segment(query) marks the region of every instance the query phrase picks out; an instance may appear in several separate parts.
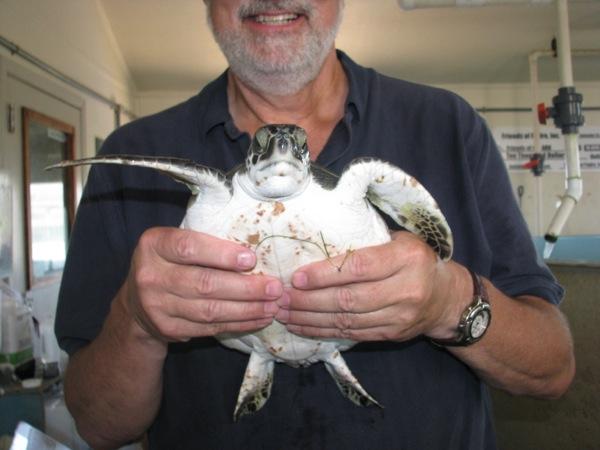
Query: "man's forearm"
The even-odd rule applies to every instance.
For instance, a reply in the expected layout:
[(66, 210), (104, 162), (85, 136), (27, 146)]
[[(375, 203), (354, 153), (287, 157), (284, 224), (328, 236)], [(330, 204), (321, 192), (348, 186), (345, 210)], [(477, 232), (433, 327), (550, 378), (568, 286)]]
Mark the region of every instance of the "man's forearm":
[(112, 303), (110, 312), (99, 336), (91, 343), (74, 354), (70, 360), (65, 379), (65, 396), (68, 407), (75, 419), (80, 434), (93, 448), (116, 448), (142, 435), (154, 418), (161, 400), (162, 388), (162, 370), (167, 345), (147, 337), (128, 312), (123, 299), (119, 298), (123, 290)]
[(566, 320), (556, 307), (537, 297), (521, 297), (514, 299), (506, 296), (486, 281), (493, 312), (493, 320), (486, 336), (478, 343), (472, 346), (463, 348), (449, 348), (449, 350), (466, 363), (491, 385), (518, 395), (527, 395), (543, 398), (556, 398), (563, 394), (568, 388), (574, 376), (575, 366), (571, 336)]

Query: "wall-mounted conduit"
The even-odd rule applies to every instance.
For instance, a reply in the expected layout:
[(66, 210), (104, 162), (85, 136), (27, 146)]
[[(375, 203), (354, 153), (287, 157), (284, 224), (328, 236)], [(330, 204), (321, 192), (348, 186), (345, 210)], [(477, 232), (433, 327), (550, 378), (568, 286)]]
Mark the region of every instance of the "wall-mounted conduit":
[[(532, 112), (531, 108), (525, 107), (477, 107), (476, 111), (483, 114), (490, 113), (530, 113)], [(600, 111), (600, 106), (591, 106), (589, 107), (582, 107), (582, 111)]]
[(125, 114), (132, 119), (136, 118), (135, 114), (120, 104), (89, 87), (63, 73), (20, 47), (2, 36), (0, 36), (0, 45), (8, 50), (11, 54), (19, 56), (39, 69), (66, 84), (108, 105), (113, 111), (115, 128), (119, 127), (121, 123), (121, 114)]

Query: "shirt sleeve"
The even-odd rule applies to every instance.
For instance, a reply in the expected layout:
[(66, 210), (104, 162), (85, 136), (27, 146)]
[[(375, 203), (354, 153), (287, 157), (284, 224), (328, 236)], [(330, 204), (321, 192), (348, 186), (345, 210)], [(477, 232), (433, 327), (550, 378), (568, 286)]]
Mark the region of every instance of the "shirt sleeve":
[(557, 305), (563, 299), (564, 291), (547, 266), (537, 253), (530, 232), (518, 206), (510, 181), (507, 169), (496, 144), (485, 122), (477, 114), (477, 121), (470, 139), (478, 138), (480, 149), (479, 158), (474, 166), (475, 170), (473, 177), (479, 211), (484, 230), (492, 255), (492, 263), (489, 276), (494, 285), (509, 296), (529, 295), (537, 296)]
[(126, 277), (129, 265), (130, 255), (124, 236), (124, 227), (119, 188), (114, 179), (109, 180), (109, 174), (116, 172), (106, 166), (93, 166), (91, 170), (77, 213), (70, 239), (68, 252), (60, 289), (55, 326), (56, 333), (59, 344), (70, 355), (94, 339), (99, 333), (109, 310), (111, 302)]

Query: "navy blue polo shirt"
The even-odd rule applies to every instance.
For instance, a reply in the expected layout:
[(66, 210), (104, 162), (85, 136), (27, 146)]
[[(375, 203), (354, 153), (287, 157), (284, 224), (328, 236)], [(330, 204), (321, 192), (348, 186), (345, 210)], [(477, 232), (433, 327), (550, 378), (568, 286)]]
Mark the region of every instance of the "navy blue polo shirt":
[[(485, 384), (460, 360), (420, 338), (401, 343), (387, 342), (359, 344), (343, 355), (362, 385), (386, 408), (359, 408), (343, 398), (321, 362), (300, 370), (277, 363), (271, 397), (263, 409), (233, 424), (232, 413), (249, 356), (221, 346), (214, 338), (200, 338), (184, 344), (171, 344), (164, 366), (164, 390), (160, 409), (148, 435), (151, 449), (458, 449), (496, 449), (489, 395)], [(504, 164), (483, 119), (454, 93), (393, 79), (357, 65), (341, 52), (337, 52), (350, 82), (344, 118), (339, 122), (316, 162), (338, 174), (353, 158), (369, 156), (389, 161), (419, 179), (438, 201), (453, 231), (455, 246), (454, 259), (486, 277), (508, 295), (535, 295), (557, 304), (564, 293), (547, 268), (537, 258), (528, 230), (516, 205)], [(59, 300), (56, 329), (61, 346), (72, 354), (98, 335), (112, 299), (127, 275), (130, 258), (141, 233), (152, 226), (179, 226), (190, 194), (182, 185), (151, 169), (102, 166), (92, 168), (73, 230)], [(129, 123), (113, 133), (106, 141), (101, 153), (116, 153), (177, 156), (227, 171), (242, 162), (251, 139), (236, 128), (227, 109), (226, 78), (225, 73), (191, 99), (164, 112)]]

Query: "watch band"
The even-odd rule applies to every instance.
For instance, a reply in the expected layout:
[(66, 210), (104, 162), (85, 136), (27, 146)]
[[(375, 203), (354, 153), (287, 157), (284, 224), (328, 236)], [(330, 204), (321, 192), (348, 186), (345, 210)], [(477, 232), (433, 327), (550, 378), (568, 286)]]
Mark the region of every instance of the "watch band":
[[(430, 339), (431, 342), (440, 346), (468, 346), (480, 340), (488, 329), (491, 322), (491, 309), (488, 296), (487, 291), (479, 276), (471, 270), (467, 269), (471, 276), (473, 283), (473, 300), (463, 313), (457, 328), (458, 336), (456, 339)], [(482, 332), (475, 337), (471, 332), (471, 327), (474, 321), (479, 315), (485, 319), (483, 323), (484, 328)]]
[(473, 296), (474, 298), (479, 297), (487, 299), (488, 298), (487, 291), (481, 280), (480, 276), (470, 269), (467, 269), (472, 277), (474, 293)]

